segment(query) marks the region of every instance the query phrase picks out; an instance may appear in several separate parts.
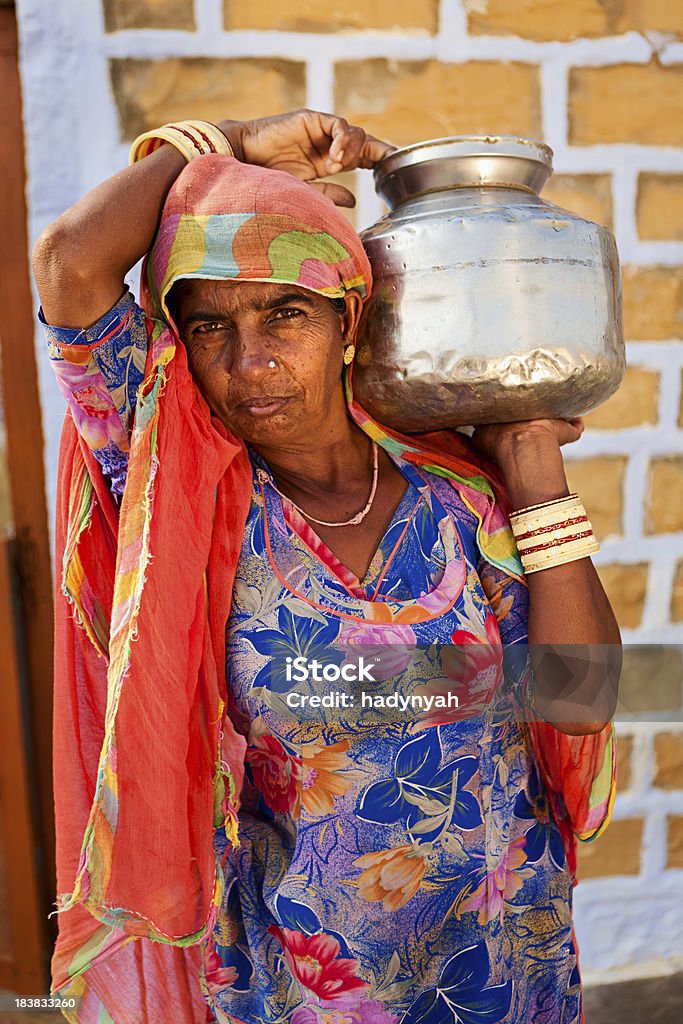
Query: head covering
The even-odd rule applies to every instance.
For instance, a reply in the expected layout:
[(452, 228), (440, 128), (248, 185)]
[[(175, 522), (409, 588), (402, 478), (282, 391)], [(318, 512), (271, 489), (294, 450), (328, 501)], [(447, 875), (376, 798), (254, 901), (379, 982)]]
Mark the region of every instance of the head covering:
[(166, 300), (174, 282), (184, 279), (243, 280), (293, 284), (331, 298), (344, 296), (348, 290), (356, 290), (365, 299), (372, 288), (372, 275), (368, 258), (356, 232), (328, 198), (290, 174), (243, 163), (229, 157), (213, 156), (188, 164), (168, 195), (157, 235), (143, 274), (147, 292), (144, 301), (148, 314), (171, 318)]
[[(143, 270), (143, 302), (150, 318), (147, 366), (138, 394), (125, 491), (118, 510), (92, 453), (66, 412), (60, 448), (56, 526), (54, 757), (59, 935), (52, 962), (52, 992), (76, 1003), (63, 1011), (68, 1020), (85, 1024), (157, 1024), (172, 1012), (174, 1024), (204, 1024), (207, 1009), (198, 984), (202, 940), (212, 928), (223, 891), (223, 872), (213, 850), (213, 829), (222, 828), (235, 845), (245, 743), (226, 713), (225, 627), (250, 495), (251, 471), (245, 447), (212, 413), (189, 373), (186, 351), (170, 324), (166, 299), (175, 280), (197, 277), (288, 282), (331, 296), (354, 288), (367, 298), (373, 279), (360, 239), (328, 198), (286, 174), (246, 165), (226, 156), (206, 156), (188, 164), (168, 194), (155, 244)], [(523, 579), (506, 511), (504, 490), (492, 467), (484, 467), (464, 435), (448, 432), (406, 438), (375, 423), (354, 403), (350, 375), (346, 382), (348, 405), (359, 426), (387, 449), (451, 480), (478, 518), (477, 540), (483, 557)], [(573, 870), (575, 838), (594, 838), (607, 824), (613, 802), (615, 759), (612, 724), (597, 735), (568, 736), (541, 722), (528, 724), (531, 741), (548, 787)]]

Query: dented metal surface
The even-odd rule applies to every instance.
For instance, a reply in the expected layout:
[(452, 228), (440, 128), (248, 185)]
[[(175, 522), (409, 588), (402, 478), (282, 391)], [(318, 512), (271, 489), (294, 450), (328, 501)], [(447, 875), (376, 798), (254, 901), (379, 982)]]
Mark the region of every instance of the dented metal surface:
[(462, 425), (587, 413), (617, 390), (625, 371), (619, 263), (615, 240), (608, 230), (541, 199), (532, 188), (541, 187), (551, 172), (552, 152), (541, 143), (502, 137), (440, 139), (395, 151), (377, 166), (374, 181), (392, 210), (361, 235), (373, 269), (374, 285), (359, 327), (354, 389), (361, 403), (382, 423), (408, 432)]

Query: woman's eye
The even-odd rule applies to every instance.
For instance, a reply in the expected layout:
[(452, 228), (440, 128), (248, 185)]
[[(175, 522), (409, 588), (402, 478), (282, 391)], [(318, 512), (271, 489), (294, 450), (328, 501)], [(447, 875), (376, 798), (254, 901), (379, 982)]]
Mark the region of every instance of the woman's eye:
[(216, 322), (211, 322), (209, 323), (200, 324), (195, 330), (195, 333), (202, 334), (210, 333), (216, 330), (222, 329), (224, 325), (220, 323)]
[[(296, 316), (300, 314), (301, 311), (295, 308), (291, 307), (286, 307), (275, 311), (274, 317), (281, 319), (292, 319)], [(286, 314), (283, 316), (279, 316), (279, 314)]]

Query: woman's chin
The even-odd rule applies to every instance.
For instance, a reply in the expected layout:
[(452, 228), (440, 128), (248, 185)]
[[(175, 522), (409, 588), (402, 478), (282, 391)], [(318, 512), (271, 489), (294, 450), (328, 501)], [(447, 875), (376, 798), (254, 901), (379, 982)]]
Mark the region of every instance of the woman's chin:
[(281, 408), (267, 411), (260, 409), (254, 415), (250, 412), (242, 412), (237, 416), (231, 416), (228, 422), (223, 418), (225, 425), (237, 436), (250, 443), (257, 444), (270, 444), (281, 443), (302, 432), (296, 429), (297, 425), (289, 410)]

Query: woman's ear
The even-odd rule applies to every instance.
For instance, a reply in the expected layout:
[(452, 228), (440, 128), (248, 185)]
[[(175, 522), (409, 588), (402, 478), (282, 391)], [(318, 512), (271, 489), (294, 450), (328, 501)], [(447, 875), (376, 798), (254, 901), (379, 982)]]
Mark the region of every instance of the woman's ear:
[(358, 292), (354, 290), (350, 290), (345, 294), (346, 308), (346, 313), (341, 317), (342, 331), (342, 336), (346, 345), (355, 343), (355, 340), (363, 304), (363, 300)]

